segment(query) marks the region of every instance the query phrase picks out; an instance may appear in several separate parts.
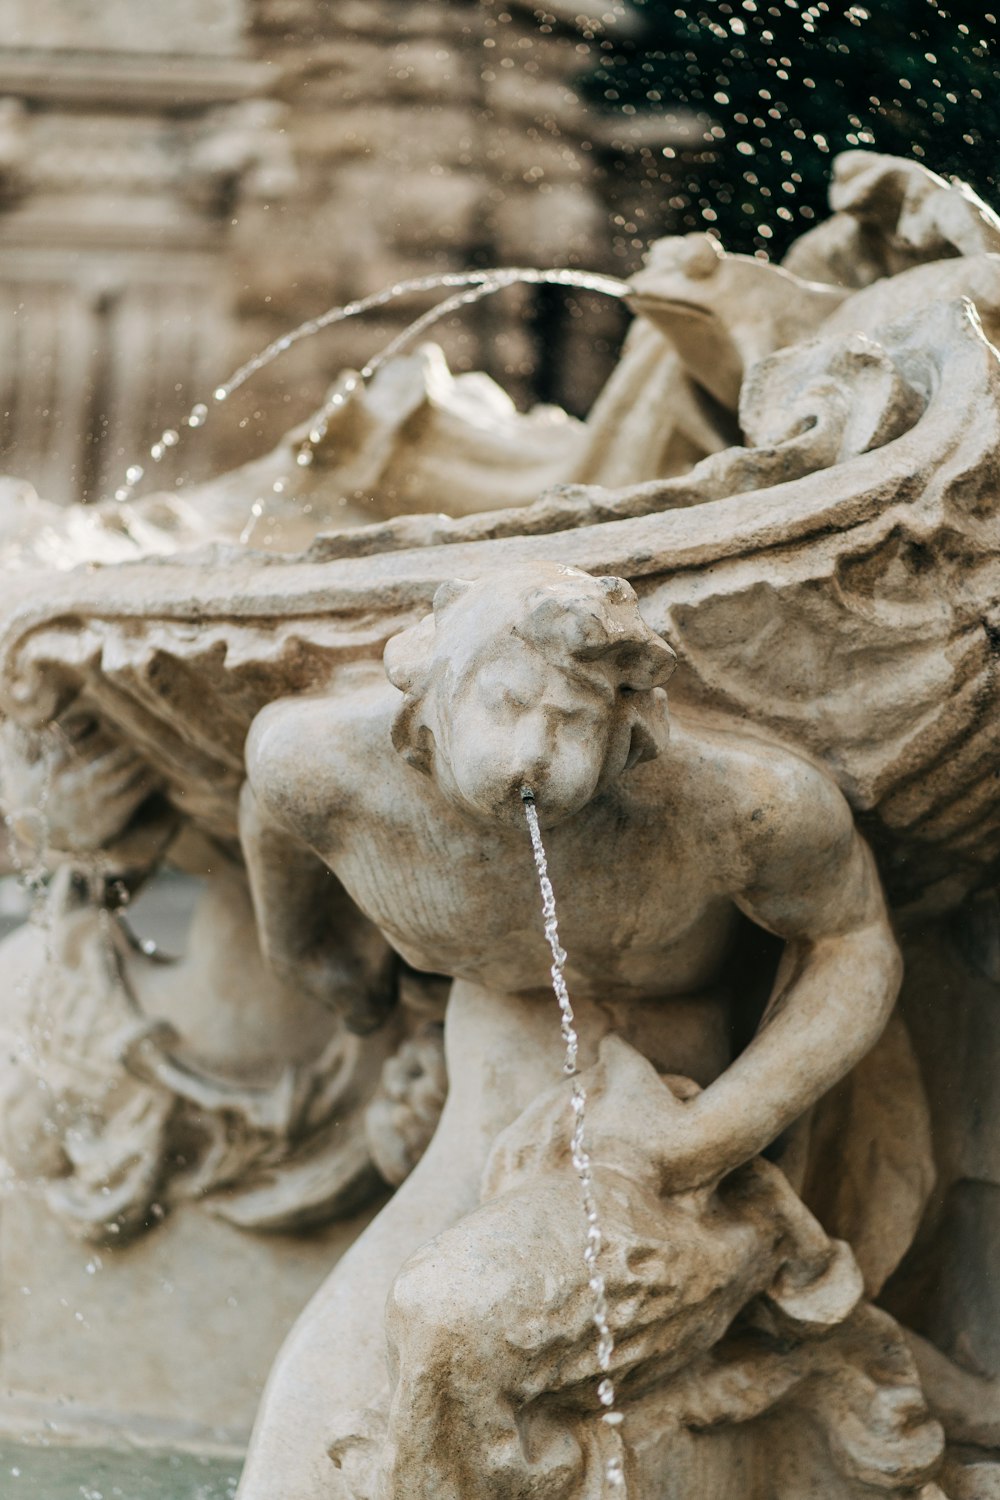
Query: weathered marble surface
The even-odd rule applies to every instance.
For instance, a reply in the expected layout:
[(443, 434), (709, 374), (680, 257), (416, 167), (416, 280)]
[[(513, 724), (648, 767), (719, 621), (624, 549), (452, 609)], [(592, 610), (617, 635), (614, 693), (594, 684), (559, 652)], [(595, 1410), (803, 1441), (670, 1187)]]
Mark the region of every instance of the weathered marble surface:
[[(161, 497), (11, 541), (0, 660), (12, 813), (45, 793), (46, 819), (22, 830), (25, 851), (59, 871), (60, 939), (91, 959), (96, 980), (46, 978), (34, 934), (17, 951), (34, 1004), (51, 1004), (60, 1025), (22, 1057), (5, 1096), (25, 1162), (62, 1215), (124, 1183), (126, 1203), (195, 1199), (245, 1225), (294, 1224), (352, 1211), (362, 1184), (403, 1184), (300, 1319), (275, 1366), (243, 1486), (247, 1499), (600, 1493), (595, 1378), (574, 1244), (555, 1002), (549, 997), (516, 789), (526, 767), (555, 801), (552, 828), (609, 1222), (630, 1226), (636, 1256), (615, 1282), (630, 1494), (778, 1496), (989, 1493), (1000, 1429), (989, 1267), (995, 1244), (997, 1107), (986, 1082), (996, 984), (996, 633), (1000, 223), (968, 193), (911, 164), (853, 152), (838, 162), (832, 219), (799, 241), (784, 269), (726, 255), (704, 235), (656, 246), (632, 290), (639, 317), (618, 371), (585, 425), (516, 416), (482, 386), (456, 389), (435, 355), (403, 361), (358, 397), (248, 547), (236, 544), (261, 483), (289, 470), (297, 441), (181, 503)], [(120, 895), (145, 880), (179, 827), (171, 857), (212, 871), (213, 908), (199, 947), (167, 976), (121, 945)], [(481, 677), (472, 618), (434, 657), (441, 623), (486, 600), (507, 623)], [(629, 579), (642, 607), (569, 571), (587, 607), (560, 588), (535, 620), (552, 566)], [(397, 957), (455, 980), (446, 1020), (448, 1100), (427, 1151), (442, 1100), (440, 987), (400, 971)], [(75, 1217), (98, 1238), (144, 1227), (143, 1210)], [(156, 1126), (134, 1162), (114, 1154), (135, 1109)], [(830, 964), (797, 1037), (793, 999), (821, 959)], [(670, 663), (665, 637), (679, 661), (670, 688), (675, 737), (664, 741), (658, 684)], [(905, 960), (901, 1005), (883, 1031), (899, 974), (878, 888), (882, 886)], [(65, 1080), (53, 1130), (31, 1078)], [(195, 1168), (175, 1164), (195, 1120), (204, 1127)], [(742, 1098), (737, 1084), (770, 1050), (777, 1061)], [(82, 1059), (97, 1065), (99, 1105), (78, 1086)], [(331, 532), (333, 517), (363, 518), (359, 495), (381, 521)], [(855, 873), (823, 895), (838, 849)], [(105, 817), (79, 819), (81, 775)], [(789, 997), (755, 1033), (773, 981)], [(551, 674), (521, 681), (521, 648)], [(784, 1177), (758, 1155), (778, 1135)], [(798, 928), (767, 901), (809, 909)], [(499, 456), (514, 446), (508, 491), (498, 482)], [(258, 916), (248, 928), (246, 860)], [(632, 804), (627, 837), (610, 815)], [(53, 573), (80, 556), (104, 565)], [(597, 705), (579, 717), (582, 679)]]

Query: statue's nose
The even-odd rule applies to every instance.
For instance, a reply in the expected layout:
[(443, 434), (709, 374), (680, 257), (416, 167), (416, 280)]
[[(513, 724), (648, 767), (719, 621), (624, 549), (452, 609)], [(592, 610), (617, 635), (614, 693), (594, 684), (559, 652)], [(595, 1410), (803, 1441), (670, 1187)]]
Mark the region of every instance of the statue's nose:
[(511, 761), (519, 788), (521, 784), (531, 785), (546, 779), (550, 773), (553, 747), (544, 725), (536, 722), (530, 722), (519, 725), (512, 735), (510, 746)]

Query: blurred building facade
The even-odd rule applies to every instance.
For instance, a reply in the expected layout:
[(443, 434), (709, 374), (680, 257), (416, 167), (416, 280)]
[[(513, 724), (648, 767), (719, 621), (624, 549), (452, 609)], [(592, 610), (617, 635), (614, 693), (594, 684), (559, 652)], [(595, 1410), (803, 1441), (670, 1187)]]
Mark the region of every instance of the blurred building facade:
[[(577, 265), (625, 273), (659, 225), (656, 206), (637, 223), (635, 182), (650, 179), (659, 145), (684, 128), (668, 117), (630, 139), (582, 104), (573, 83), (594, 66), (613, 20), (595, 0), (553, 0), (544, 8), (509, 0), (283, 0), (8, 0), (0, 58), (0, 470), (29, 479), (45, 497), (65, 502), (106, 496), (156, 439), (248, 355), (306, 317), (409, 276), (494, 264)], [(441, 339), (458, 368), (487, 368), (520, 401), (540, 395), (584, 409), (601, 381), (621, 326), (617, 308), (544, 292), (505, 293), (443, 328)], [(401, 304), (379, 319), (349, 324), (307, 342), (261, 375), (206, 434), (159, 468), (165, 484), (234, 463), (265, 447), (316, 404), (339, 367), (360, 365), (422, 305)]]

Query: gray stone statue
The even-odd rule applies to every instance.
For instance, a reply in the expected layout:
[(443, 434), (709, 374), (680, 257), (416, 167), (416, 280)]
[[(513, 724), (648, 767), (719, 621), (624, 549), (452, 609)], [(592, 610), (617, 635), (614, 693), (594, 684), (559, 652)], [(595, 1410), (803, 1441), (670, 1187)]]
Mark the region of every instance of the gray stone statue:
[[(1000, 1471), (1000, 1303), (992, 1270), (1000, 1231), (998, 725), (1000, 363), (1000, 221), (970, 193), (913, 164), (858, 151), (836, 161), (830, 219), (799, 239), (782, 267), (726, 253), (705, 234), (661, 242), (629, 289), (638, 316), (617, 370), (585, 423), (515, 409), (426, 350), (340, 383), (313, 427), (201, 490), (61, 513), (0, 487), (0, 768), (11, 859), (39, 895), (39, 917), (1, 945), (0, 1125), (9, 1170), (0, 1276), (0, 1408), (108, 1413), (118, 1427), (241, 1445), (277, 1344), (317, 1285), (272, 1368), (243, 1479), (244, 1500), (597, 1500), (617, 1455), (632, 1500), (987, 1497)], [(203, 884), (191, 931), (176, 956), (147, 950), (131, 929), (130, 904), (166, 864)], [(568, 1080), (523, 799), (528, 791), (546, 844), (580, 1041), (579, 1076)], [(603, 1368), (571, 1137), (577, 1086), (583, 1090), (612, 1354)], [(83, 1317), (71, 1346), (18, 1330), (27, 1310), (58, 1328), (67, 1284)], [(187, 1318), (148, 1288), (183, 1287)]]
[[(733, 725), (669, 714), (663, 686), (676, 664), (672, 650), (643, 621), (628, 583), (539, 562), (437, 590), (433, 615), (388, 643), (385, 677), (373, 666), (350, 691), (277, 702), (257, 717), (248, 742), (241, 833), (267, 958), (357, 1019), (357, 993), (382, 994), (378, 930), (410, 966), (454, 978), (446, 1028), (451, 1094), (433, 1143), (404, 1188), (361, 1238), (306, 1314), (275, 1366), (241, 1493), (298, 1500), (511, 1495), (581, 1497), (597, 1490), (583, 1445), (575, 1458), (545, 1412), (546, 1397), (586, 1411), (597, 1381), (567, 1158), (571, 1116), (559, 1076), (559, 1034), (519, 791), (531, 787), (545, 834), (584, 1048), (600, 1090), (595, 1139), (611, 1240), (613, 1315), (622, 1336), (620, 1369), (639, 1389), (689, 1370), (757, 1298), (795, 1288), (804, 1326), (843, 1323), (863, 1292), (851, 1252), (830, 1242), (761, 1151), (782, 1138), (879, 1038), (896, 998), (902, 967), (871, 856), (835, 783), (806, 761)], [(725, 970), (740, 912), (786, 944), (762, 1018)], [(322, 1478), (331, 1437), (347, 1474), (358, 1467), (356, 1411), (386, 1407), (385, 1452), (353, 1477)], [(940, 1429), (916, 1425), (905, 1489), (926, 1476), (940, 1452)], [(634, 1495), (661, 1494), (662, 1469), (635, 1460)], [(919, 1406), (916, 1377), (903, 1356), (888, 1384)], [(395, 1380), (387, 1394), (381, 1311), (387, 1293)], [(529, 1444), (522, 1425), (535, 1406), (545, 1437)], [(737, 1057), (736, 1036), (757, 1029)], [(900, 1445), (902, 1420), (883, 1441)]]

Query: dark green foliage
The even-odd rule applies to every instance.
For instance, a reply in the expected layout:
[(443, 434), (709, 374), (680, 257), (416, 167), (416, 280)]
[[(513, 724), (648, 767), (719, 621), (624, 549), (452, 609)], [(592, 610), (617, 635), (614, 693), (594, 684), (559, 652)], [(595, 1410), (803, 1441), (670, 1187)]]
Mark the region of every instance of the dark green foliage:
[(779, 255), (788, 242), (824, 214), (831, 155), (856, 145), (916, 158), (943, 175), (960, 175), (988, 200), (997, 200), (1000, 129), (1000, 0), (939, 5), (933, 0), (871, 0), (851, 5), (834, 0), (628, 0), (641, 19), (634, 36), (614, 44), (587, 83), (592, 100), (625, 113), (692, 111), (704, 129), (704, 145), (679, 149), (661, 165), (677, 230), (715, 228), (730, 249)]

